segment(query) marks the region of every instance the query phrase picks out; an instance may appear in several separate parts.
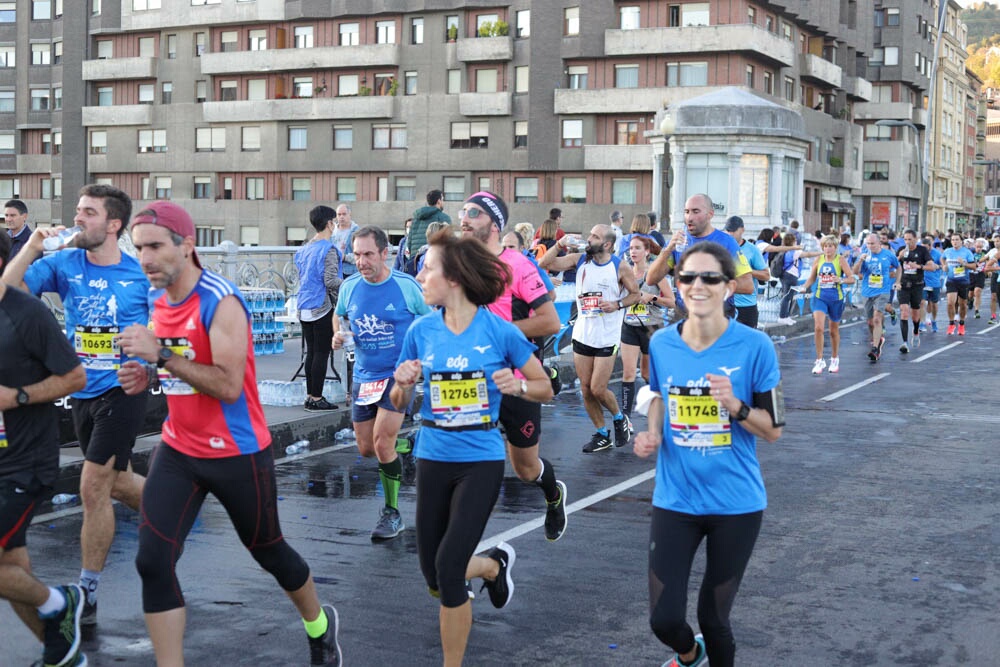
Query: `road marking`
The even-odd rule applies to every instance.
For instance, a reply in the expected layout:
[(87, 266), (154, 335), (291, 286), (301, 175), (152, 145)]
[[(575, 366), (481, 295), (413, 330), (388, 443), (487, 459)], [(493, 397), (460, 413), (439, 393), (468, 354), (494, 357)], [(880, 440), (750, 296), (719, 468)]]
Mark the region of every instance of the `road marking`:
[(975, 335), (983, 335), (1000, 329), (1000, 325), (992, 324), (987, 328), (982, 330), (975, 333)]
[[(567, 514), (574, 513), (647, 481), (655, 477), (655, 468), (647, 471), (608, 488), (571, 503), (566, 508)], [(481, 541), (477, 547), (476, 553), (480, 553), (497, 545), (502, 541), (510, 541), (544, 525), (544, 516), (523, 523), (516, 527)]]
[(817, 402), (829, 402), (837, 399), (845, 395), (863, 387), (878, 381), (890, 375), (892, 373), (886, 372), (870, 378), (839, 391), (817, 399)]
[(935, 419), (941, 419), (966, 422), (977, 422), (1000, 423), (1000, 416), (987, 415), (983, 414), (969, 415), (943, 414), (936, 414)]
[(963, 343), (963, 341), (957, 341), (953, 343), (928, 353), (921, 356), (913, 360), (909, 363), (919, 363), (936, 355), (953, 348)]

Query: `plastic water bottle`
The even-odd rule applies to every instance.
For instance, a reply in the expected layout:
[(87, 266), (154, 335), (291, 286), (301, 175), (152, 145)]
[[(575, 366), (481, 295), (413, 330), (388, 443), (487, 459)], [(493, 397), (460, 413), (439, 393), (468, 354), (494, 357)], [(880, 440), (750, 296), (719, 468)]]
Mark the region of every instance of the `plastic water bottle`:
[(68, 245), (79, 233), (83, 231), (81, 227), (74, 226), (68, 227), (58, 232), (57, 235), (43, 239), (43, 248), (47, 251), (53, 251), (58, 250)]
[(299, 440), (286, 447), (285, 451), (285, 455), (288, 456), (296, 455), (308, 450), (310, 442), (304, 439), (303, 440)]
[(77, 497), (75, 494), (63, 493), (52, 496), (52, 505), (59, 505), (68, 504), (76, 501)]
[(343, 350), (346, 352), (353, 352), (355, 349), (355, 343), (353, 333), (350, 327), (350, 321), (346, 318), (342, 318), (341, 323), (340, 332), (343, 338)]

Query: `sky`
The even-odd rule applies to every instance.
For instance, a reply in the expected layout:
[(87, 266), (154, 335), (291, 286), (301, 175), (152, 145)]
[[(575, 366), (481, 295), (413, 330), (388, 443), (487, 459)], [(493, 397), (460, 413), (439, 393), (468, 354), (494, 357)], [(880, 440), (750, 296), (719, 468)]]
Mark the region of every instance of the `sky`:
[[(963, 8), (971, 5), (977, 2), (984, 1), (982, 0), (956, 0)], [(996, 5), (998, 4), (998, 0), (984, 0), (990, 4)]]

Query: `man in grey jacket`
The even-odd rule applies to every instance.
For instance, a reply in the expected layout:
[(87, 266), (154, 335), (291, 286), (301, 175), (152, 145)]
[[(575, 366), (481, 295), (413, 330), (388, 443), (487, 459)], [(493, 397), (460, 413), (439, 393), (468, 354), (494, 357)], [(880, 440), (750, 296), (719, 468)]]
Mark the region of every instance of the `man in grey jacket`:
[(440, 221), (451, 225), (451, 218), (443, 212), (444, 204), (443, 194), (441, 190), (435, 189), (428, 192), (426, 196), (427, 205), (416, 210), (413, 215), (413, 219), (407, 239), (407, 248), (409, 259), (405, 266), (405, 271), (412, 275), (416, 275), (416, 258), (419, 251), (427, 242), (426, 235), (427, 228), (430, 223)]

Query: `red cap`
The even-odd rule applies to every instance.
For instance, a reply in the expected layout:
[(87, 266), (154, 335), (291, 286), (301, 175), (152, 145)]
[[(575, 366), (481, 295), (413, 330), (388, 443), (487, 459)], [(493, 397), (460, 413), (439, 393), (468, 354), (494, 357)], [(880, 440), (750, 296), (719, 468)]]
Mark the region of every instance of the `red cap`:
[[(193, 221), (187, 211), (180, 206), (170, 201), (157, 200), (144, 207), (141, 211), (133, 216), (132, 227), (142, 224), (153, 224), (164, 227), (185, 238), (197, 239)], [(203, 267), (195, 251), (191, 254), (195, 263), (199, 268)]]

